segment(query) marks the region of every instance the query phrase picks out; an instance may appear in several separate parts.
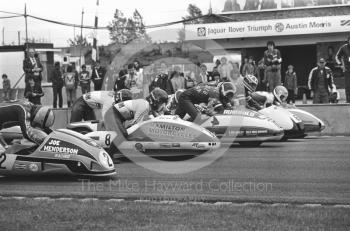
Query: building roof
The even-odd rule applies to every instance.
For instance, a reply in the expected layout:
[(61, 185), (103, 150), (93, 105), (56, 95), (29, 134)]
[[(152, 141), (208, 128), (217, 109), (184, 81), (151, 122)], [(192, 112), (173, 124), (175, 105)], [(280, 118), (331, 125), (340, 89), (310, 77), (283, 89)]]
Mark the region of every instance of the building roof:
[(4, 46), (0, 46), (0, 52), (14, 52), (25, 51), (26, 47), (28, 46), (28, 47), (44, 51), (46, 51), (50, 49), (53, 49), (54, 47), (52, 43), (26, 43), (28, 44), (21, 45), (17, 45), (13, 46), (9, 45)]

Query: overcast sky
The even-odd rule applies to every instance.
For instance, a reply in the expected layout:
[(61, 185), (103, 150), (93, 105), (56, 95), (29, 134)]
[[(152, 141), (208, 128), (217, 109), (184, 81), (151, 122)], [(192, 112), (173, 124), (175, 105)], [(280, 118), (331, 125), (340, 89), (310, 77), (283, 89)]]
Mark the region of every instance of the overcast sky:
[[(210, 0), (100, 0), (99, 15), (99, 26), (106, 26), (112, 20), (116, 7), (120, 10), (127, 16), (131, 16), (136, 7), (143, 17), (146, 25), (149, 25), (181, 20), (181, 17), (187, 14), (186, 9), (190, 3), (197, 5), (201, 9), (203, 13), (207, 13), (210, 4)], [(94, 25), (94, 19), (96, 8), (96, 0), (58, 0), (54, 1), (50, 0), (15, 0), (3, 1), (0, 1), (0, 10), (23, 13), (25, 3), (27, 3), (27, 13), (33, 15), (54, 20), (76, 24), (80, 24), (82, 7), (84, 9), (84, 25)], [(28, 37), (44, 38), (54, 43), (55, 47), (67, 46), (67, 40), (80, 33), (80, 28), (65, 27), (28, 18)], [(5, 44), (9, 44), (13, 42), (18, 43), (18, 31), (20, 31), (20, 35), (23, 41), (25, 34), (25, 27), (24, 18), (0, 19), (1, 31), (4, 27), (5, 37)], [(177, 40), (176, 30), (171, 32), (159, 32), (149, 31), (155, 40)], [(99, 44), (107, 44), (110, 42), (107, 30), (98, 30), (98, 36)], [(222, 8), (225, 0), (211, 0), (214, 10)], [(84, 29), (83, 34), (91, 37), (92, 30)], [(9, 16), (6, 14), (0, 13), (0, 17)], [(176, 28), (181, 27), (179, 24)]]

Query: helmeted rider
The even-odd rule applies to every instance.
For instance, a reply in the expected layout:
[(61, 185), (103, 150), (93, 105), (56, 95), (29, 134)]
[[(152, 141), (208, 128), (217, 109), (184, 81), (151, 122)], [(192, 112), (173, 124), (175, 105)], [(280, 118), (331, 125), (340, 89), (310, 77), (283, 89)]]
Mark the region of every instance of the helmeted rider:
[(261, 105), (255, 100), (259, 100), (257, 96), (255, 96), (255, 91), (258, 85), (258, 79), (253, 75), (246, 75), (243, 80), (243, 83), (245, 95), (241, 94), (237, 95), (238, 106), (239, 105), (245, 105), (247, 108), (256, 110), (260, 110), (261, 109)]
[(214, 113), (211, 109), (213, 104), (217, 102), (219, 98), (219, 92), (217, 88), (209, 86), (201, 85), (185, 90), (179, 97), (179, 102), (175, 111), (175, 114), (179, 116), (180, 118), (184, 118), (187, 113), (190, 117), (189, 121), (195, 121), (200, 122), (201, 118), (201, 114), (194, 105), (196, 104), (198, 105), (202, 103), (207, 104), (209, 109), (208, 114)]
[[(175, 114), (179, 115), (180, 118), (184, 118), (187, 113), (190, 117), (189, 121), (194, 121), (200, 124), (201, 118), (201, 111), (209, 116), (222, 111), (226, 106), (231, 105), (235, 92), (235, 86), (230, 82), (219, 83), (218, 87), (203, 85), (199, 85), (193, 88), (184, 91), (180, 96), (178, 105)], [(202, 110), (197, 106), (202, 104), (207, 106)]]
[[(219, 94), (219, 102), (220, 100), (222, 107), (220, 108), (225, 109), (231, 109), (234, 105), (234, 98), (237, 90), (235, 85), (233, 83), (229, 82), (223, 82), (218, 84)], [(219, 109), (214, 109), (217, 111), (221, 110), (218, 108)], [(215, 106), (218, 107), (219, 105)]]
[[(110, 130), (115, 131), (119, 134), (122, 134), (125, 139), (128, 135), (126, 128), (137, 124), (143, 121), (147, 117), (151, 114), (154, 116), (164, 113), (166, 106), (168, 98), (167, 93), (163, 90), (159, 88), (155, 88), (146, 99), (135, 99), (122, 102), (116, 104), (107, 111), (104, 118), (106, 130)], [(126, 125), (125, 127), (124, 122)]]
[(277, 105), (285, 103), (288, 97), (288, 90), (283, 86), (278, 86), (274, 88), (273, 92), (274, 100), (270, 103), (273, 104)]
[(170, 95), (168, 98), (168, 102), (166, 106), (166, 112), (167, 114), (171, 114), (172, 111), (176, 110), (177, 106), (179, 102), (179, 98), (180, 96), (184, 91), (183, 89), (180, 89), (176, 91), (175, 94)]
[(29, 102), (22, 102), (7, 104), (0, 104), (0, 129), (9, 128), (15, 126), (20, 126), (23, 137), (39, 145), (44, 141), (47, 136), (47, 134), (51, 132), (50, 127), (54, 124), (55, 118), (53, 111), (47, 106), (35, 105)]
[(133, 96), (133, 93), (128, 89), (122, 89), (120, 90), (115, 93), (115, 98), (114, 98), (115, 103), (118, 103), (129, 100), (132, 100)]
[(251, 101), (256, 103), (260, 106), (254, 108), (258, 110), (259, 110), (263, 108), (268, 107), (272, 105), (280, 105), (287, 101), (286, 100), (288, 96), (288, 90), (283, 86), (278, 86), (276, 87), (275, 87), (272, 93), (261, 91), (255, 92), (251, 94), (252, 101), (251, 99)]
[(76, 100), (73, 105), (71, 114), (70, 123), (84, 121), (92, 120), (96, 120), (96, 116), (94, 110), (97, 109), (103, 109), (108, 110), (108, 108), (112, 107), (114, 103), (118, 103), (122, 100), (128, 100), (132, 99), (132, 95), (131, 91), (127, 89), (123, 89), (116, 93), (112, 91), (95, 91), (87, 93), (83, 95)]

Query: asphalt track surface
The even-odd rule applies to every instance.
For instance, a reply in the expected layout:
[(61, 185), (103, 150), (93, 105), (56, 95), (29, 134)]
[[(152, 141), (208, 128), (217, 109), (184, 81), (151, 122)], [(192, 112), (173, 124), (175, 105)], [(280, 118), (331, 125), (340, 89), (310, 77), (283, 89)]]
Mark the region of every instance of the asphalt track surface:
[(350, 204), (350, 137), (319, 137), (296, 140), (280, 143), (264, 143), (260, 148), (243, 148), (235, 145), (229, 149), (225, 155), (210, 165), (194, 172), (188, 174), (174, 175), (159, 174), (145, 169), (131, 162), (122, 163), (115, 166), (118, 172), (117, 177), (111, 181), (90, 181), (66, 177), (42, 178), (0, 178), (0, 196), (59, 197), (66, 197), (89, 198), (94, 197), (106, 199), (147, 200), (206, 201), (256, 202), (263, 203), (311, 203), (334, 204)]

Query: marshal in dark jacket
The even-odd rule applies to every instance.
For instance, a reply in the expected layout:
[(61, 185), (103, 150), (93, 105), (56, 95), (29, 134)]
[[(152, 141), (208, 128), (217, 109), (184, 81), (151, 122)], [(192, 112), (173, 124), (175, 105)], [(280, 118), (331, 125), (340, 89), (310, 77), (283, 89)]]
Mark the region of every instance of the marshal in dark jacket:
[[(308, 85), (310, 90), (315, 91), (318, 89), (318, 83), (319, 79), (318, 77), (321, 72), (322, 69), (320, 67), (316, 67), (312, 69), (309, 75)], [(324, 79), (325, 87), (325, 88), (329, 94), (329, 89), (333, 89), (333, 75), (331, 69), (327, 67), (326, 67), (322, 70), (324, 70), (322, 74)]]

